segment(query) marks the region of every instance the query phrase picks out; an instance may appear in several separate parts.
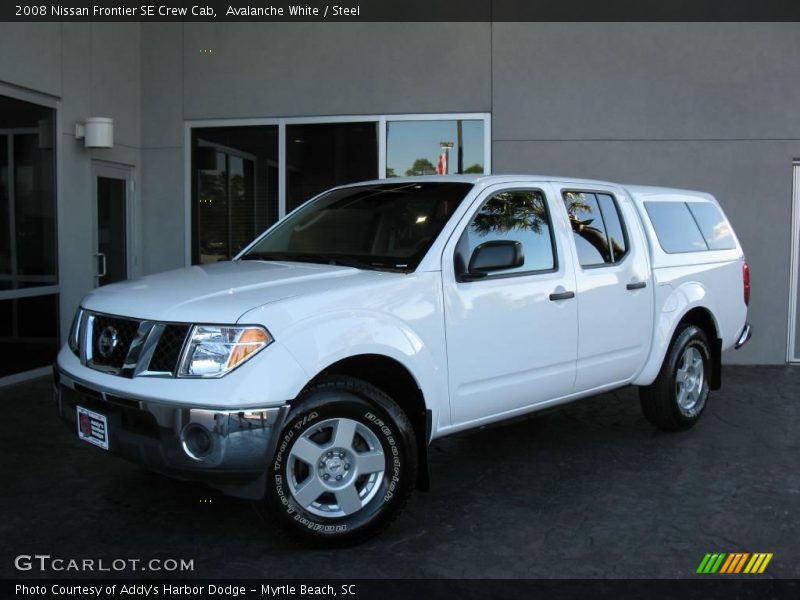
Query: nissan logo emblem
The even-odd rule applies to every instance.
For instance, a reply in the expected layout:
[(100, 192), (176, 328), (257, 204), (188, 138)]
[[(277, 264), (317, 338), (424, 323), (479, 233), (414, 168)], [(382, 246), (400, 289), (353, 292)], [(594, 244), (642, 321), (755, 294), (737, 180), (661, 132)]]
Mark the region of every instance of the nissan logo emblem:
[(109, 358), (117, 346), (119, 341), (119, 335), (116, 329), (112, 326), (107, 326), (102, 331), (98, 339), (98, 350), (101, 356), (105, 358)]

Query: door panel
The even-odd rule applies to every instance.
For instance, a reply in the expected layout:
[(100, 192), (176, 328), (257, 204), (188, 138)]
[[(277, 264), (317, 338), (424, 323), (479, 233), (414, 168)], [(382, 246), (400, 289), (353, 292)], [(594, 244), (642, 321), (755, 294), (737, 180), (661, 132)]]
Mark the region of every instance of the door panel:
[[(473, 204), (470, 216), (457, 231), (446, 248), (443, 258), (443, 276), (452, 423), (456, 425), (520, 409), (571, 393), (573, 387), (577, 349), (577, 304), (575, 299), (550, 300), (552, 293), (575, 291), (575, 282), (571, 256), (565, 255), (566, 229), (562, 219), (552, 219), (551, 235), (557, 258), (555, 268), (545, 272), (525, 272), (525, 265), (519, 271), (472, 281), (457, 282), (454, 256), (457, 246), (488, 227), (480, 210), (486, 201), (505, 190), (492, 187)], [(493, 211), (499, 218), (500, 238), (520, 241), (527, 250), (526, 261), (536, 268), (544, 265), (531, 252), (542, 252), (535, 242), (527, 241), (521, 225), (508, 224), (509, 211)], [(552, 197), (546, 203), (549, 214), (553, 214)]]
[(97, 231), (98, 251), (101, 255), (101, 270), (98, 276), (98, 285), (105, 285), (127, 279), (127, 229), (126, 206), (126, 180), (106, 177), (97, 177)]
[[(575, 391), (580, 392), (629, 380), (639, 371), (648, 352), (652, 336), (653, 308), (653, 293), (647, 258), (647, 245), (637, 225), (620, 227), (620, 223), (635, 223), (635, 209), (627, 198), (616, 190), (570, 191), (562, 188), (561, 194), (565, 199), (573, 233), (571, 237), (581, 264), (576, 270), (578, 319), (578, 353)], [(580, 208), (575, 209), (576, 201)]]

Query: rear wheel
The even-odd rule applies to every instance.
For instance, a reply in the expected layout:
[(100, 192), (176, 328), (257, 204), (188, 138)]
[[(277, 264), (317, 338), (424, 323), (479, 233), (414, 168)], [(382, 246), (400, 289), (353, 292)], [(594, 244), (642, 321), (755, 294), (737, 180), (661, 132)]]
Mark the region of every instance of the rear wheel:
[(274, 460), (268, 474), (267, 499), (283, 524), (294, 534), (319, 545), (345, 545), (359, 542), (373, 535), (389, 524), (403, 508), (416, 480), (417, 460), (413, 429), (407, 417), (394, 401), (380, 390), (360, 380), (344, 377), (334, 377), (308, 388), (295, 404), (280, 437)]
[(659, 429), (667, 431), (676, 431), (690, 428), (699, 420), (708, 402), (711, 355), (707, 337), (701, 329), (693, 325), (687, 324), (681, 326), (677, 332), (657, 378), (650, 386), (640, 388), (640, 400), (644, 414), (648, 421)]

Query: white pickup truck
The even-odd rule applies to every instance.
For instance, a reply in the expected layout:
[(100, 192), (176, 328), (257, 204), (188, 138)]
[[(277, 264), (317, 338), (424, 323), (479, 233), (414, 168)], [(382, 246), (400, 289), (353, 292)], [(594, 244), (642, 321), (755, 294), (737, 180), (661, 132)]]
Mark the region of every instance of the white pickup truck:
[(203, 481), (237, 496), (264, 500), (291, 531), (320, 543), (354, 543), (383, 528), (399, 513), (413, 487), (427, 487), (426, 447), (436, 438), (629, 385), (639, 385), (644, 417), (661, 430), (691, 428), (707, 407), (709, 391), (720, 387), (720, 353), (748, 341), (749, 272), (739, 242), (715, 199), (706, 193), (579, 180), (526, 176), (455, 176), (381, 180), (339, 187), (317, 196), (277, 223), (231, 261), (186, 268), (96, 289), (83, 300), (54, 372), (58, 410), (82, 440), (174, 477)]

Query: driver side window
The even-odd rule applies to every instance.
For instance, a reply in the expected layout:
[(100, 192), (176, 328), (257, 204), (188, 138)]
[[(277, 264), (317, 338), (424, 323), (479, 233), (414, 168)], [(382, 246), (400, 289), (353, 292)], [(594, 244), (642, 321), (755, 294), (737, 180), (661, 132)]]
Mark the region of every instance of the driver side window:
[(495, 194), (486, 201), (475, 215), (461, 237), (458, 254), (468, 262), (474, 251), (479, 245), (492, 241), (515, 241), (521, 244), (524, 257), (524, 261), (520, 266), (491, 273), (491, 277), (554, 270), (556, 266), (553, 241), (552, 225), (544, 193), (538, 190), (507, 190)]

